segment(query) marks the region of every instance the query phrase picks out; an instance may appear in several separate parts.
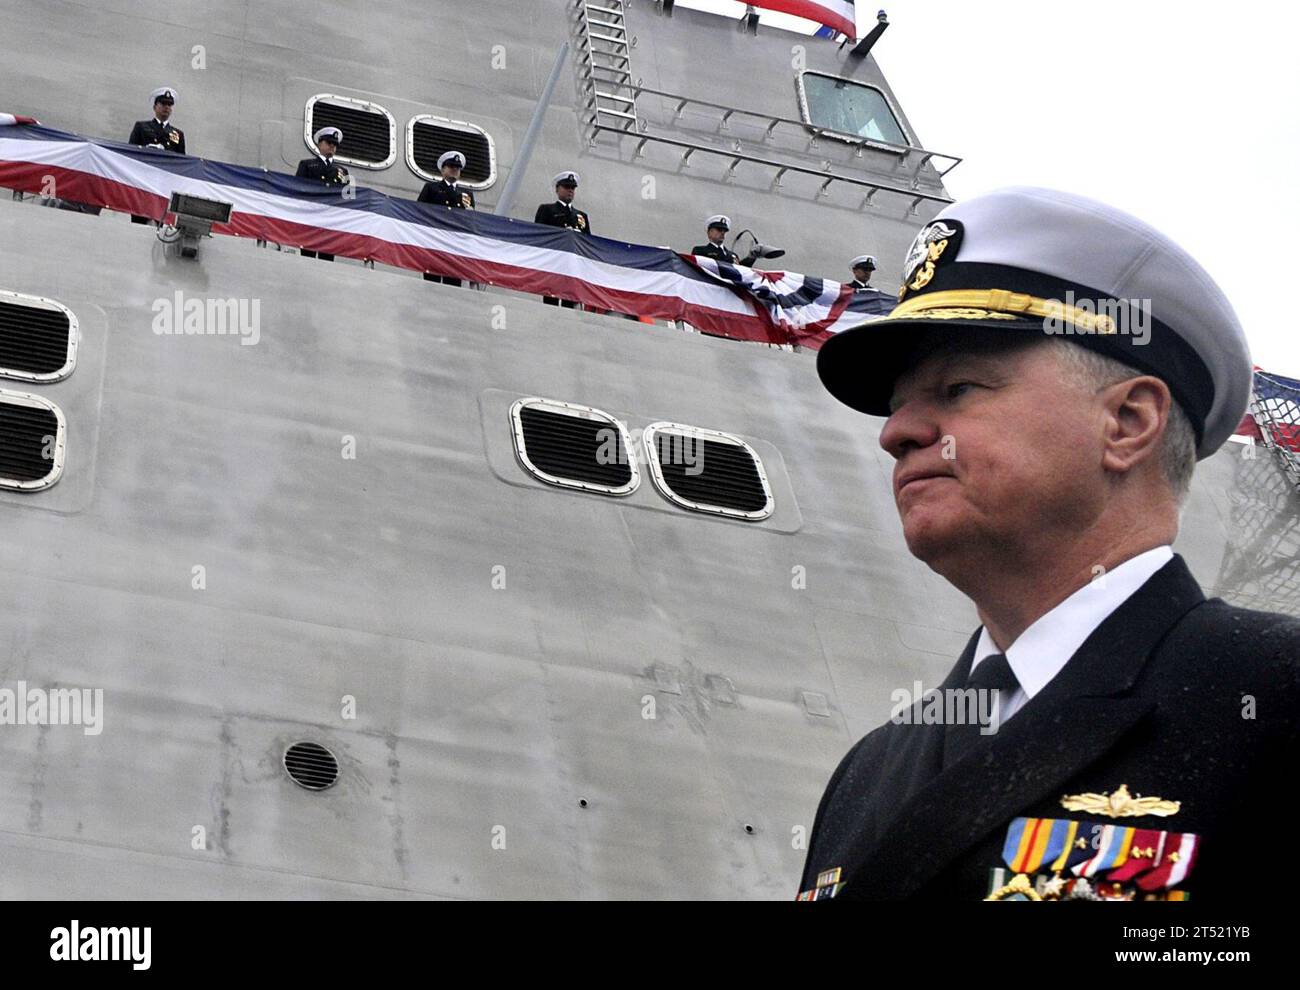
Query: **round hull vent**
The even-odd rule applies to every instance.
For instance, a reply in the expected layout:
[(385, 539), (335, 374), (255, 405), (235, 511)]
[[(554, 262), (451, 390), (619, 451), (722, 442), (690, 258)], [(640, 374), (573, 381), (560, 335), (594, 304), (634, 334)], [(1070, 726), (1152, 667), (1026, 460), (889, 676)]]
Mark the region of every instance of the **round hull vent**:
[(316, 791), (327, 789), (337, 781), (339, 770), (337, 759), (328, 749), (314, 742), (297, 742), (288, 747), (283, 758), (284, 767), (293, 781), (305, 789)]

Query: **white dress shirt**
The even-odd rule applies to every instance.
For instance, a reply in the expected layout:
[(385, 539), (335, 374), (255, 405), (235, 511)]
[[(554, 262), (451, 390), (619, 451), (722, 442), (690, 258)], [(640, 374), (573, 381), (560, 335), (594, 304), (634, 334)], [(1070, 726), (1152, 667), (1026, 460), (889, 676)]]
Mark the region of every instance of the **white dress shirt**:
[(971, 671), (986, 657), (1003, 652), (1020, 686), (1001, 702), (1000, 721), (1004, 723), (1050, 682), (1097, 627), (1173, 557), (1173, 550), (1166, 545), (1141, 553), (1088, 583), (1034, 622), (1005, 651), (1000, 651), (986, 628), (982, 628), (973, 658)]

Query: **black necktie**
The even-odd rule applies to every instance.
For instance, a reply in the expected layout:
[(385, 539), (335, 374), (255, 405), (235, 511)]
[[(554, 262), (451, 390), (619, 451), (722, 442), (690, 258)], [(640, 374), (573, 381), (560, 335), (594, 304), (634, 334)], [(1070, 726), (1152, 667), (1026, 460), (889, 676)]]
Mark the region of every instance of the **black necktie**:
[[(1012, 692), (1020, 686), (1005, 655), (998, 653), (984, 658), (969, 675), (965, 687), (983, 691), (1000, 691), (997, 711), (1000, 717), (1002, 709)], [(973, 713), (969, 704), (954, 705), (954, 709), (969, 717), (965, 722), (948, 724), (945, 729), (943, 763), (946, 768), (964, 756), (984, 738), (980, 731), (982, 727), (978, 721), (969, 718)], [(991, 702), (987, 701), (977, 702), (974, 712), (993, 712)]]

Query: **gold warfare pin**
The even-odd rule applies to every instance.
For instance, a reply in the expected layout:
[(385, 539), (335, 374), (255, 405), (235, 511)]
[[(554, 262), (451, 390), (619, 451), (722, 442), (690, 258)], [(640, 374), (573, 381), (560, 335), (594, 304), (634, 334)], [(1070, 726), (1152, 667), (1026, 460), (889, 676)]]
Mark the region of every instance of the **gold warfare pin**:
[(1180, 810), (1181, 803), (1156, 797), (1147, 797), (1130, 794), (1125, 784), (1121, 784), (1112, 794), (1089, 792), (1083, 794), (1062, 796), (1060, 804), (1067, 810), (1075, 811), (1115, 818), (1150, 815), (1155, 816), (1172, 816)]

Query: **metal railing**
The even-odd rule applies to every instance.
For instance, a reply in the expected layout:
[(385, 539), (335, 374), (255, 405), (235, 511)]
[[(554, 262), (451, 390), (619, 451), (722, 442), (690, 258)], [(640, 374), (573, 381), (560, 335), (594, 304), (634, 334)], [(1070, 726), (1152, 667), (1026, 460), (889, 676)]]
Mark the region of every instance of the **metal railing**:
[(641, 157), (648, 142), (682, 149), (682, 164), (688, 166), (693, 155), (704, 154), (730, 159), (731, 163), (727, 171), (728, 178), (743, 163), (755, 164), (775, 170), (774, 183), (780, 188), (782, 178), (788, 173), (814, 176), (822, 180), (817, 193), (818, 198), (824, 196), (831, 185), (837, 182), (870, 189), (861, 206), (872, 206), (877, 195), (883, 192), (911, 198), (909, 213), (915, 215), (920, 204), (927, 201), (950, 205), (954, 200), (945, 196), (835, 172), (828, 167), (821, 169), (776, 160), (644, 132), (637, 134), (606, 125), (594, 124), (593, 131), (610, 133), (623, 137), (636, 137), (638, 141), (633, 157)]
[[(743, 163), (774, 170), (774, 185), (780, 189), (785, 174), (810, 175), (821, 180), (816, 196), (821, 199), (836, 182), (867, 189), (862, 208), (870, 207), (881, 192), (911, 198), (909, 214), (916, 215), (920, 204), (927, 201), (946, 205), (954, 201), (940, 192), (923, 191), (921, 177), (927, 165), (933, 170), (936, 185), (963, 159), (921, 148), (847, 135), (800, 120), (684, 96), (648, 87), (632, 76), (630, 53), (637, 40), (627, 32), (623, 0), (571, 0), (580, 44), (580, 79), (585, 92), (589, 141), (593, 146), (601, 133), (638, 139), (633, 157), (641, 157), (648, 143), (680, 149), (682, 166), (689, 166), (692, 156), (698, 154), (727, 158), (730, 162), (725, 178), (730, 178)], [(811, 134), (810, 145), (824, 137), (854, 146), (856, 158), (863, 158), (867, 149), (893, 154), (897, 159), (894, 169), (910, 169), (908, 188), (837, 171), (828, 160), (820, 168), (743, 152), (736, 143), (730, 150), (680, 138), (650, 133), (646, 121), (638, 116), (637, 100), (645, 95), (675, 100), (674, 122), (692, 105), (720, 111), (719, 130), (724, 132), (734, 117), (756, 118), (766, 127), (760, 141), (767, 141), (780, 126), (797, 127), (803, 135)], [(941, 168), (932, 163), (938, 159), (950, 163)], [(606, 104), (618, 102), (617, 109)]]
[[(912, 155), (919, 155), (912, 173), (913, 181), (919, 180), (920, 173), (929, 164), (940, 180), (962, 162), (962, 158), (909, 145), (900, 145), (876, 139), (864, 138), (816, 125), (800, 119), (783, 117), (763, 112), (740, 108), (629, 83), (622, 84), (610, 83), (612, 86), (629, 89), (634, 100), (642, 94), (666, 98), (676, 102), (672, 118), (678, 121), (688, 106), (699, 106), (722, 111), (719, 122), (720, 131), (725, 131), (732, 118), (738, 116), (755, 118), (767, 124), (762, 139), (767, 140), (779, 126), (795, 127), (805, 134), (811, 133), (813, 142), (824, 137), (842, 142), (855, 148), (855, 157), (861, 158), (867, 148), (893, 153), (899, 157), (897, 167), (902, 167)], [(950, 163), (942, 168), (933, 163), (936, 158)]]

